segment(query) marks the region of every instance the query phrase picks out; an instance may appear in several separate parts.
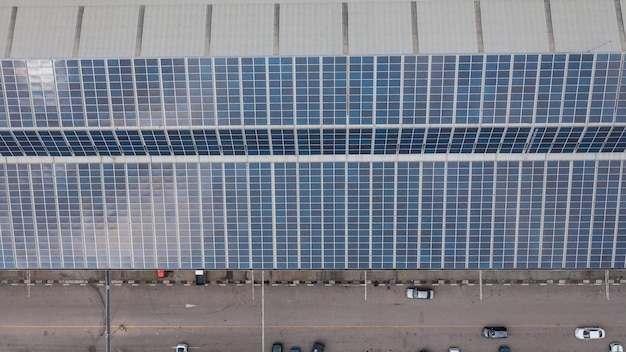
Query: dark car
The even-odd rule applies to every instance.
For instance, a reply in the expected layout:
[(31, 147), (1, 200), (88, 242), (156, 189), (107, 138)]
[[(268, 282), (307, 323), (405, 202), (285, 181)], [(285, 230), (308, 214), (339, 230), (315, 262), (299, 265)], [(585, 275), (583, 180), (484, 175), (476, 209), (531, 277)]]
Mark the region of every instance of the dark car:
[(282, 352), (283, 350), (283, 346), (282, 344), (277, 342), (278, 343), (274, 343), (272, 347), (272, 352)]
[(499, 348), (499, 352), (509, 352), (511, 351), (509, 347), (507, 346), (500, 346)]
[(325, 345), (319, 342), (315, 342), (313, 347), (312, 352), (323, 352)]
[(493, 339), (502, 338), (507, 338), (508, 335), (507, 330), (505, 327), (484, 327), (482, 331), (483, 336), (487, 338)]

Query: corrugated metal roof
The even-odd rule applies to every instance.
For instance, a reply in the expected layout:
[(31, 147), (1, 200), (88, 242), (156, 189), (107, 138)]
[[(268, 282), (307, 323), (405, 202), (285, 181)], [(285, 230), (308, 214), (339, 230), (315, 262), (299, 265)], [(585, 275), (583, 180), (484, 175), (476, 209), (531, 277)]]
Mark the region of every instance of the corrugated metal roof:
[(273, 55), (273, 22), (274, 7), (271, 3), (262, 5), (214, 5), (212, 11), (211, 44), (209, 53), (213, 56)]
[(621, 47), (614, 2), (613, 0), (551, 0), (552, 18), (555, 41), (555, 48), (557, 52), (584, 52), (588, 51), (599, 52), (621, 52)]
[(481, 0), (481, 7), (484, 51), (497, 53), (508, 52), (549, 52), (549, 47), (545, 11), (544, 0), (513, 0), (507, 1)]
[(200, 56), (204, 54), (204, 49), (206, 14), (206, 5), (189, 5), (187, 6), (146, 6), (143, 33), (143, 38), (141, 52), (141, 56)]
[(377, 3), (349, 3), (349, 50), (351, 54), (409, 54), (413, 52), (412, 37), (411, 2), (381, 2)]
[(474, 53), (478, 51), (477, 46), (477, 41), (475, 17), (474, 4), (474, 0), (456, 0), (452, 1), (426, 1), (417, 3), (417, 17), (419, 44), (419, 53)]
[(341, 3), (331, 4), (281, 4), (280, 11), (279, 54), (283, 55), (342, 55), (343, 51), (342, 28), (342, 7)]
[(18, 8), (12, 45), (11, 56), (23, 58), (62, 57), (71, 57), (74, 43), (75, 31), (78, 11), (78, 7), (64, 7), (28, 7)]
[(101, 7), (87, 6), (84, 11), (79, 52), (79, 57), (133, 57), (135, 54), (136, 40), (139, 6), (125, 6)]
[(0, 57), (4, 56), (9, 31), (11, 14), (12, 8), (10, 7), (0, 7)]
[[(626, 15), (626, 0), (620, 0), (617, 6), (613, 0), (514, 0), (419, 0), (415, 2), (416, 19), (413, 15), (412, 1), (376, 1), (360, 0), (350, 1), (344, 9), (342, 1), (288, 1), (278, 4), (264, 0), (248, 1), (236, 0), (226, 3), (220, 0), (209, 3), (204, 0), (183, 0), (174, 4), (170, 1), (155, 0), (147, 6), (137, 0), (128, 0), (132, 5), (121, 5), (118, 0), (99, 1), (85, 0), (51, 0), (42, 5), (42, 0), (24, 0), (18, 4), (10, 58), (42, 58), (73, 57), (196, 56), (341, 55), (433, 53), (465, 53), (582, 52), (590, 51), (619, 52), (626, 46), (626, 34), (622, 40), (616, 11), (621, 10)], [(7, 44), (13, 0), (6, 0), (0, 10), (0, 28), (0, 55), (4, 56)], [(78, 5), (84, 6), (81, 27), (76, 28), (80, 11)], [(140, 19), (143, 12), (143, 27)]]

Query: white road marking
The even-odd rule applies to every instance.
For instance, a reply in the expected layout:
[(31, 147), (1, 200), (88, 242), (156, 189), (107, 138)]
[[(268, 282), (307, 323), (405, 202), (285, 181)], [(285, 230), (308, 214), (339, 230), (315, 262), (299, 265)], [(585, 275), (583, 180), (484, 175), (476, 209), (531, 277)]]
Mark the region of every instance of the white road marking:
[(483, 298), (482, 285), (483, 287), (482, 276), (482, 270), (479, 270), (479, 290), (480, 298), (481, 302)]
[(609, 278), (609, 269), (605, 270), (605, 288), (606, 296), (607, 300), (610, 300), (610, 295)]

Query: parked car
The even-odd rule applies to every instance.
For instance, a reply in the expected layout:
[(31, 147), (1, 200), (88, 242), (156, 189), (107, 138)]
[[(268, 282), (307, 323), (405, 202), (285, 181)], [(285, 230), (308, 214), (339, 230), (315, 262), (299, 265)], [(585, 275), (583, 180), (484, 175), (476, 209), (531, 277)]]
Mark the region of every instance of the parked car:
[(594, 339), (601, 339), (605, 337), (605, 332), (602, 328), (598, 327), (580, 327), (575, 329), (575, 336), (579, 339), (587, 340)]
[(315, 342), (313, 346), (312, 352), (323, 352), (325, 347), (324, 344), (323, 344), (319, 342)]
[(179, 343), (176, 347), (176, 352), (188, 352), (188, 348), (187, 344), (183, 343)]
[(290, 352), (301, 352), (301, 349), (298, 347), (292, 347), (290, 350)]
[(407, 288), (406, 290), (406, 294), (407, 298), (414, 299), (433, 299), (434, 297), (434, 292), (432, 289), (424, 288), (418, 288), (412, 287), (414, 288)]
[(510, 352), (510, 348), (507, 346), (500, 346), (499, 348), (499, 352)]
[(483, 336), (487, 338), (493, 339), (502, 338), (507, 338), (508, 334), (507, 329), (504, 327), (484, 327), (482, 331)]
[(457, 347), (450, 347), (449, 350), (449, 352), (460, 352), (459, 348)]
[(272, 352), (282, 352), (283, 350), (283, 346), (282, 344), (277, 342), (278, 343), (274, 343), (272, 347)]
[(610, 344), (610, 348), (609, 351), (612, 352), (624, 352), (623, 346), (619, 343), (618, 342), (614, 342)]

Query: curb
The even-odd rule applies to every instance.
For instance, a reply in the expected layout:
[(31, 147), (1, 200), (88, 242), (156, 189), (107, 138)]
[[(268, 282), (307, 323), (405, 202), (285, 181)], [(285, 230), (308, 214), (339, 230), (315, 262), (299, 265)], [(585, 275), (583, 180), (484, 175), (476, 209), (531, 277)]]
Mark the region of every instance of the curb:
[[(350, 286), (362, 286), (366, 285), (375, 287), (382, 286), (438, 286), (442, 285), (461, 286), (469, 286), (480, 285), (476, 280), (385, 280), (381, 281), (375, 280), (348, 280), (344, 281), (338, 280), (313, 280), (309, 281), (291, 280), (276, 280), (274, 281), (266, 280), (262, 282), (258, 280), (217, 280), (207, 280), (206, 284), (200, 286), (252, 285), (259, 286), (262, 284), (276, 286), (314, 286), (318, 285), (331, 286), (335, 285)], [(484, 280), (483, 284), (487, 286), (496, 285), (588, 285), (596, 286), (605, 284), (612, 285), (619, 285), (626, 280), (618, 279), (605, 281), (603, 280), (564, 280)], [(35, 285), (43, 284), (48, 285), (56, 284), (67, 285), (104, 285), (107, 283), (103, 280), (26, 280), (21, 279), (15, 280), (7, 279), (9, 280), (0, 280), (0, 285), (20, 285), (24, 284)], [(111, 284), (116, 286), (127, 285), (137, 286), (140, 285), (194, 285), (194, 281), (184, 280), (111, 280)]]

